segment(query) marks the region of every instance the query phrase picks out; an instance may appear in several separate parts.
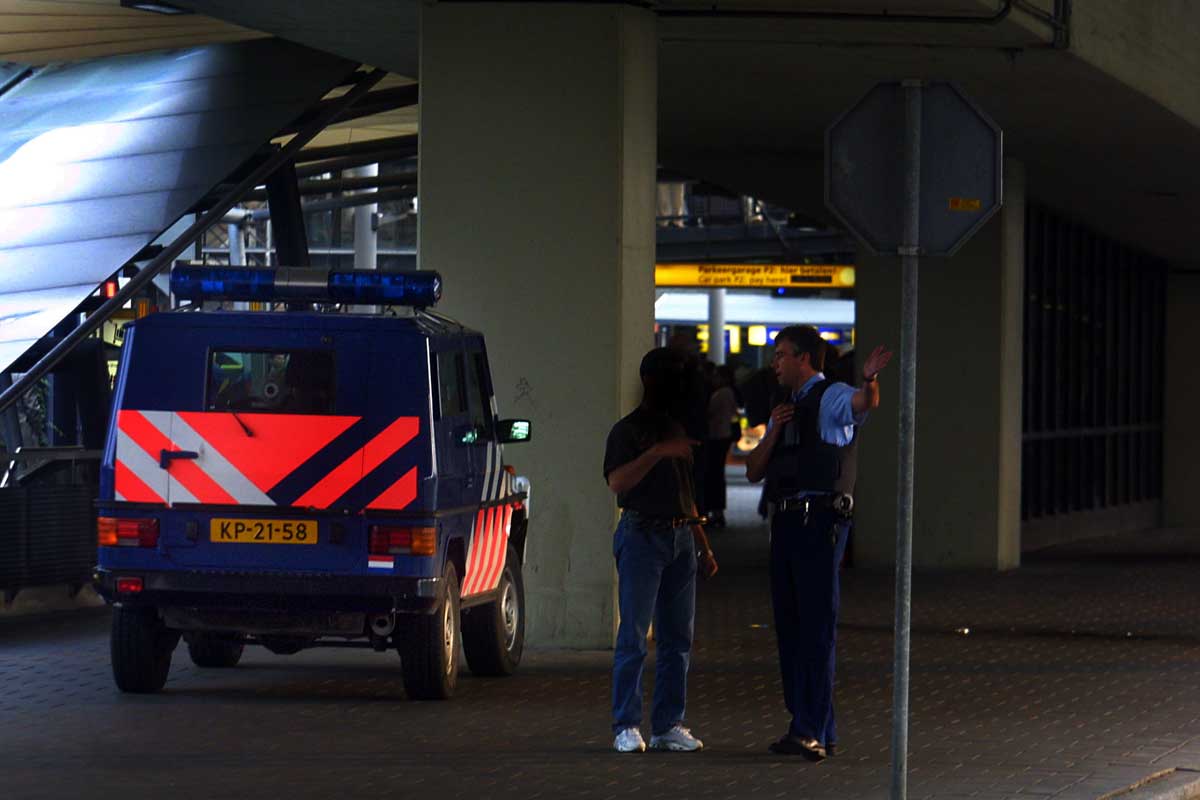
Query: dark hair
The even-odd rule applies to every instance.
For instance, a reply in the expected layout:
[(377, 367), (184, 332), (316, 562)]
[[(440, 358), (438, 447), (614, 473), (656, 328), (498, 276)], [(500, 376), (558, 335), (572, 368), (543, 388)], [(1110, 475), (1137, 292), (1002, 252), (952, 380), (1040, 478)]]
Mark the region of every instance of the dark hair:
[[(685, 401), (684, 380), (685, 359), (681, 354), (668, 348), (656, 348), (646, 353), (641, 362), (639, 370), (643, 388), (643, 407), (663, 417), (662, 422), (666, 422), (667, 418), (678, 420), (683, 418)], [(665, 434), (666, 428), (659, 432)]]
[(781, 339), (790, 342), (795, 349), (797, 354), (808, 353), (811, 368), (816, 371), (824, 370), (825, 356), (828, 346), (825, 340), (821, 338), (815, 327), (804, 325), (793, 325), (781, 329), (775, 339), (777, 345)]
[(640, 363), (639, 374), (644, 376), (666, 372), (675, 373), (681, 373), (684, 368), (684, 356), (676, 350), (661, 347), (652, 349), (646, 353)]

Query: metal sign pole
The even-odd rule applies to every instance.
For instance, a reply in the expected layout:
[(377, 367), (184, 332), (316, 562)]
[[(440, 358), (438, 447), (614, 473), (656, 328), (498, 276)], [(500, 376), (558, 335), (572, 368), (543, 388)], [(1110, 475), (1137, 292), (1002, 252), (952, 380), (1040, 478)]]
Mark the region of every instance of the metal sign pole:
[(893, 754), (891, 800), (905, 800), (907, 791), (907, 743), (908, 739), (912, 534), (915, 434), (918, 286), (920, 206), (922, 81), (904, 81), (902, 85), (905, 104), (905, 183), (902, 245), (899, 249), (902, 265), (902, 284), (898, 497), (894, 652), (893, 723), (892, 750)]

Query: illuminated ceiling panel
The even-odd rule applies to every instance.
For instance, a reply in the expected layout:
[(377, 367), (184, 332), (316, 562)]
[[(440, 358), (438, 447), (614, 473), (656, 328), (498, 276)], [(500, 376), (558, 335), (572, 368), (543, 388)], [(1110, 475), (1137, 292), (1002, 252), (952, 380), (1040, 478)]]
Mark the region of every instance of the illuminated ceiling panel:
[(0, 94), (0, 372), (4, 370), (108, 277), (172, 224), (277, 134), (349, 75), (355, 65), (340, 58), (280, 40), (266, 39), (44, 67)]

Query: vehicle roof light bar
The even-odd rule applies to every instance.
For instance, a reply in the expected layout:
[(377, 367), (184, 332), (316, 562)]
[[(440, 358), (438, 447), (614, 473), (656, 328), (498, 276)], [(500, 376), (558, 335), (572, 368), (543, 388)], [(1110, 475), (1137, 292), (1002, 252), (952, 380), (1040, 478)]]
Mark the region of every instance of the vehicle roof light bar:
[(170, 290), (177, 298), (197, 303), (204, 301), (241, 301), (339, 303), (408, 306), (422, 308), (433, 306), (440, 300), (442, 283), (441, 275), (435, 271), (383, 272), (375, 270), (359, 270), (332, 272), (319, 268), (279, 267), (275, 268), (219, 267), (178, 264), (171, 271)]

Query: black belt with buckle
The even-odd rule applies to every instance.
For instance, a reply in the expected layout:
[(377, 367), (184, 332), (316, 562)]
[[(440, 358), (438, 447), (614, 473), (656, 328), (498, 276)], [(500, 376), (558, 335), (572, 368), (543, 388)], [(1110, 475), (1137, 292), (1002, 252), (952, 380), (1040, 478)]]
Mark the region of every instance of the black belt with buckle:
[(640, 522), (653, 527), (664, 527), (675, 528), (706, 524), (706, 518), (702, 517), (681, 516), (675, 517), (650, 515), (631, 509), (627, 509), (623, 512), (634, 517)]
[(828, 510), (845, 519), (849, 519), (853, 514), (854, 501), (852, 496), (844, 493), (834, 493), (830, 494), (818, 494), (782, 499), (775, 504), (775, 512), (802, 511), (807, 515), (814, 511), (821, 510)]

